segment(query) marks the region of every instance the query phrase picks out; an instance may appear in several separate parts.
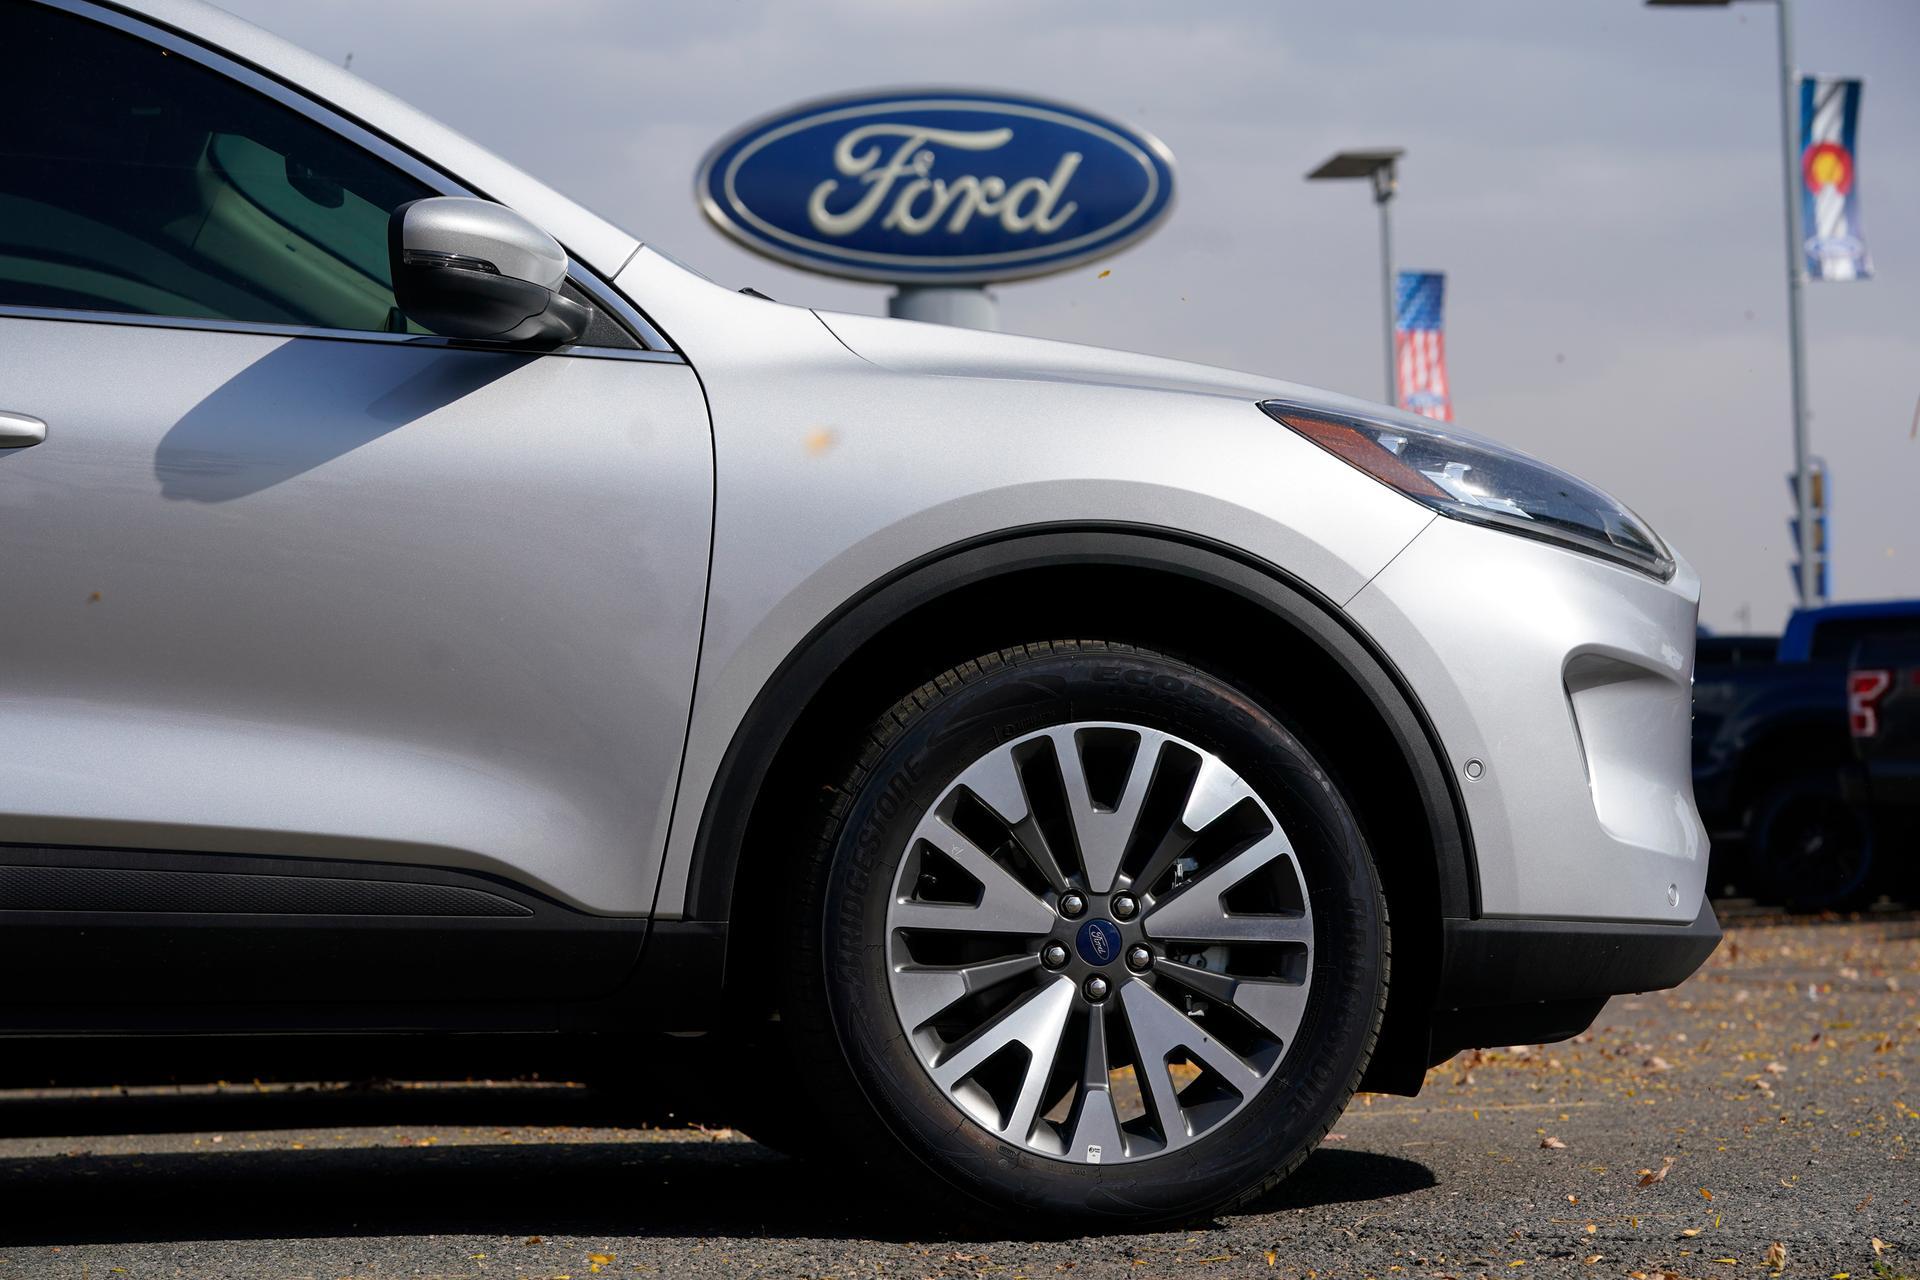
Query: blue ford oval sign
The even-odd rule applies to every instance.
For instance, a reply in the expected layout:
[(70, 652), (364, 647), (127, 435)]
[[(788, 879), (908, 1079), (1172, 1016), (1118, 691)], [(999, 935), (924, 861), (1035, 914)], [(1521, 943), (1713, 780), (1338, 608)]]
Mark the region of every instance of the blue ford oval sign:
[(1154, 137), (1062, 103), (978, 92), (938, 90), (854, 95), (800, 106), (750, 125), (719, 144), (702, 163), (695, 190), (705, 212), (721, 229), (750, 248), (798, 267), (839, 276), (900, 283), (974, 284), (1055, 272), (1113, 252), (1152, 231), (1172, 208), (1173, 173), (1170, 153)]

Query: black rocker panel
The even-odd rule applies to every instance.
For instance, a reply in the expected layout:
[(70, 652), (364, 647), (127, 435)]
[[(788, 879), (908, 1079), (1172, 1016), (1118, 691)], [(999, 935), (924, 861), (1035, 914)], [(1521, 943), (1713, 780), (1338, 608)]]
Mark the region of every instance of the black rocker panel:
[(646, 930), (643, 920), (591, 916), (498, 878), (441, 868), (250, 856), (0, 845), (0, 971), (11, 975), (0, 995), (0, 1033), (223, 1029), (278, 1030), (492, 1028), (540, 1029), (568, 1025), (567, 1009), (614, 996), (631, 977)]

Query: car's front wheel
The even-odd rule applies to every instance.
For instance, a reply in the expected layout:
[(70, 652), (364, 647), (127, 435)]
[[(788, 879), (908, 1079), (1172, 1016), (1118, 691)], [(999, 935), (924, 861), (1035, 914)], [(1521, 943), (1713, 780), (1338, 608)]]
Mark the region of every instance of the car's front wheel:
[(984, 1206), (1039, 1215), (1135, 1223), (1189, 1218), (1256, 1195), (1305, 1159), (1349, 1100), (1377, 1035), (1388, 979), (1388, 927), (1378, 877), (1353, 815), (1327, 771), (1271, 711), (1225, 678), (1163, 654), (1098, 641), (1025, 645), (969, 661), (906, 696), (875, 724), (830, 797), (823, 834), (798, 873), (792, 918), (798, 922), (785, 1016), (822, 1111), (846, 1153), (928, 1169)]

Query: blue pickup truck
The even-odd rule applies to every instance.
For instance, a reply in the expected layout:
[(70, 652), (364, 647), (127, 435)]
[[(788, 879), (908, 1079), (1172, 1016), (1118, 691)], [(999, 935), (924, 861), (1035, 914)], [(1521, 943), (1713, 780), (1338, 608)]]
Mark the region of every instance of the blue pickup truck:
[(1900, 852), (1894, 859), (1911, 884), (1920, 865), (1920, 792), (1920, 635), (1869, 637), (1854, 650), (1847, 679), (1848, 719), (1858, 771), (1849, 777), (1849, 797), (1857, 804), (1872, 810), (1879, 820), (1883, 852)]
[(1861, 643), (1920, 638), (1920, 599), (1823, 606), (1795, 611), (1781, 637), (1702, 635), (1697, 642), (1693, 737), (1695, 797), (1715, 844), (1713, 882), (1798, 910), (1834, 909), (1857, 905), (1875, 889), (1875, 854), (1884, 823), (1858, 783), (1860, 767), (1849, 730), (1847, 684), (1850, 659)]

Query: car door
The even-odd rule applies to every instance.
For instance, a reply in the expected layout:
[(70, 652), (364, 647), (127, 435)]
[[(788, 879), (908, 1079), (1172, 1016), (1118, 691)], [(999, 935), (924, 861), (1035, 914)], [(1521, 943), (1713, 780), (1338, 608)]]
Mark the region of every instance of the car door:
[(619, 983), (650, 903), (687, 721), (705, 592), (712, 486), (709, 424), (694, 372), (606, 285), (577, 266), (570, 290), (597, 308), (583, 343), (554, 352), (481, 349), (423, 335), (395, 310), (386, 260), (386, 215), (398, 203), (460, 186), (347, 123), (172, 36), (21, 0), (0, 0), (13, 83), (0, 126), (0, 414), (0, 556), (0, 950), (65, 947), (81, 1001), (138, 997), (423, 1000), (466, 994), (584, 995)]

